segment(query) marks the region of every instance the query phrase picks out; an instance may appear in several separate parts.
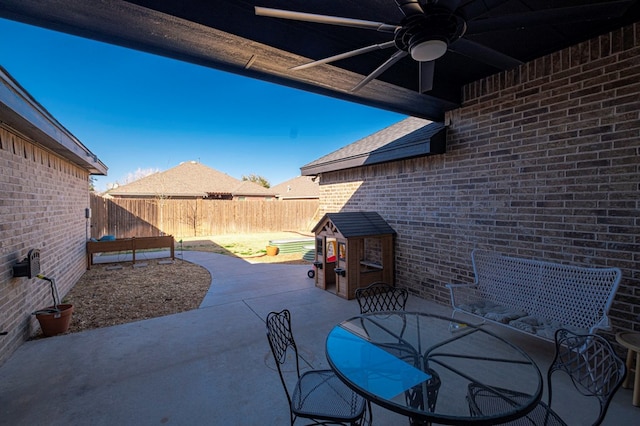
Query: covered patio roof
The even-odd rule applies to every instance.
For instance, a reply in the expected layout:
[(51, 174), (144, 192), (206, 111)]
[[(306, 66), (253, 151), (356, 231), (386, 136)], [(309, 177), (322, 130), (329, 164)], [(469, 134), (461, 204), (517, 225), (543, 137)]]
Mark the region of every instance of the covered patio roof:
[[(418, 7), (418, 0), (340, 0), (317, 2), (298, 0), (130, 0), (109, 0), (98, 2), (87, 0), (4, 0), (0, 5), (0, 16), (23, 22), (161, 55), (317, 93), (436, 121), (443, 121), (445, 112), (459, 107), (464, 85), (574, 45), (640, 20), (640, 5), (634, 0), (562, 0), (551, 2), (528, 0), (423, 0)], [(448, 48), (444, 56), (424, 63), (433, 63), (432, 88), (421, 94), (418, 82), (420, 65), (406, 51), (425, 38), (447, 40)], [(256, 16), (255, 6), (382, 23), (382, 30), (304, 21), (299, 18)], [(295, 66), (364, 48), (374, 46), (370, 51), (301, 70), (291, 70)], [(394, 52), (401, 52), (401, 57), (359, 90), (353, 91), (356, 85), (391, 58)], [(589, 55), (589, 44), (576, 49), (571, 58), (559, 58), (574, 61)], [(419, 31), (409, 31), (409, 22), (418, 19)], [(633, 33), (627, 39), (633, 44)]]

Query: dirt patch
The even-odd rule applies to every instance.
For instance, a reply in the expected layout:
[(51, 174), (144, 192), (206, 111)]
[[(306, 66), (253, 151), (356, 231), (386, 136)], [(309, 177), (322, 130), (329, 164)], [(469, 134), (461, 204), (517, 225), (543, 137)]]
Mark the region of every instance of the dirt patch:
[(65, 302), (74, 304), (74, 311), (69, 333), (115, 325), (177, 313), (198, 308), (210, 285), (211, 277), (206, 269), (188, 262), (176, 259), (173, 263), (166, 264), (167, 259), (157, 259), (137, 263), (135, 267), (129, 262), (94, 265), (91, 270), (87, 271), (65, 298)]
[[(154, 259), (138, 261), (136, 268), (130, 261), (110, 264), (95, 264), (82, 277), (64, 299), (64, 303), (72, 303), (74, 307), (69, 333), (116, 325), (178, 313), (198, 308), (210, 286), (211, 276), (205, 268), (180, 259), (179, 250), (194, 250), (212, 252), (245, 258), (249, 263), (268, 263), (311, 264), (307, 261), (302, 259), (303, 253), (281, 254), (274, 256), (266, 256), (266, 246), (270, 240), (281, 239), (302, 238), (306, 236), (295, 233), (271, 233), (263, 234), (203, 237), (182, 239), (182, 243), (176, 242), (176, 260), (172, 263), (166, 263), (171, 259)], [(36, 338), (42, 337), (39, 333)]]

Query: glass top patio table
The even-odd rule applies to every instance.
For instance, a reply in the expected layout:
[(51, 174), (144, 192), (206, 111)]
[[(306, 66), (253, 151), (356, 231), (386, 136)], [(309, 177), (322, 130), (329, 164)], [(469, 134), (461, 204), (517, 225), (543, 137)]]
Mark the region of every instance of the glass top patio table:
[[(328, 361), (335, 373), (352, 389), (375, 404), (408, 416), (415, 422), (429, 422), (458, 425), (489, 425), (520, 418), (533, 409), (540, 400), (543, 386), (540, 370), (535, 363), (524, 351), (481, 326), (460, 323), (450, 318), (424, 313), (400, 312), (394, 311), (361, 315), (342, 322), (333, 328), (326, 339), (326, 352)], [(498, 404), (503, 411), (495, 413), (491, 416), (471, 416), (466, 397), (468, 386), (472, 384), (485, 388), (508, 404)], [(513, 400), (501, 393), (500, 388), (520, 392), (524, 397)]]

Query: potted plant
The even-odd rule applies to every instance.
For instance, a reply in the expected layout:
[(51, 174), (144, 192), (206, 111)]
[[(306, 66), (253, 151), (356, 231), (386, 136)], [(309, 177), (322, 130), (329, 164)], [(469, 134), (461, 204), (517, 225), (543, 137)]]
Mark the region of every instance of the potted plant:
[(55, 282), (55, 279), (39, 274), (38, 273), (37, 278), (50, 282), (51, 291), (53, 300), (53, 305), (32, 313), (34, 314), (39, 322), (43, 335), (47, 337), (61, 334), (67, 332), (69, 328), (73, 311), (73, 304), (61, 304)]

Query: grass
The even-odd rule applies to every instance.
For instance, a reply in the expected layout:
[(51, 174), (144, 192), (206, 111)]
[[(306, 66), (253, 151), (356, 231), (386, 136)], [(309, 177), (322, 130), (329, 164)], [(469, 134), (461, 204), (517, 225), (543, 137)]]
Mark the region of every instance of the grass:
[[(262, 256), (266, 254), (266, 248), (270, 240), (303, 238), (311, 236), (311, 234), (294, 232), (273, 232), (269, 233), (235, 234), (213, 236), (191, 237), (176, 238), (177, 243), (176, 249), (205, 251), (242, 257), (249, 257)], [(182, 248), (180, 242), (182, 240)]]

